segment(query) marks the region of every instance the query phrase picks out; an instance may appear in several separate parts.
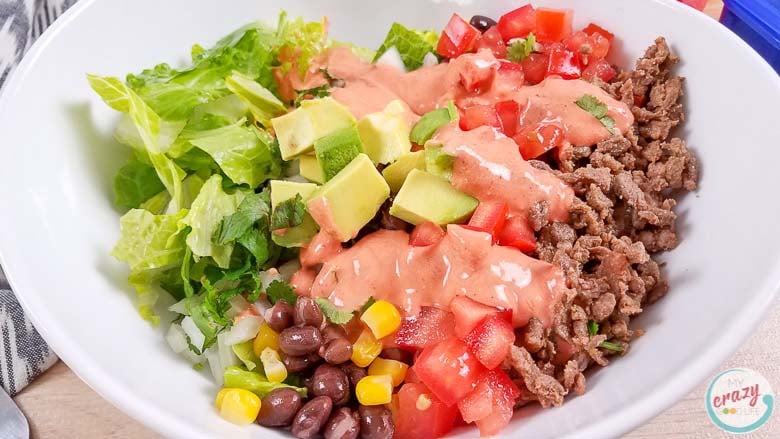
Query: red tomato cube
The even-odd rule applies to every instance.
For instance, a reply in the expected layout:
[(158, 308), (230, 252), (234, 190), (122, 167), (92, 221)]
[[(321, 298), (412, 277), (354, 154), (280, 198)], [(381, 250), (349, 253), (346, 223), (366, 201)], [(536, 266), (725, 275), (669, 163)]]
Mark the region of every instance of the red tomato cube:
[(524, 38), (536, 28), (536, 12), (533, 6), (528, 4), (505, 14), (500, 18), (496, 26), (502, 37), (505, 42), (515, 38)]
[(545, 42), (558, 42), (572, 34), (572, 28), (573, 10), (569, 9), (565, 9), (561, 10), (549, 8), (538, 8), (536, 11), (536, 26), (534, 32), (538, 41)]
[(416, 226), (410, 236), (410, 246), (415, 247), (420, 247), (429, 246), (438, 243), (445, 235), (444, 230), (438, 225), (430, 221), (426, 221)]
[(581, 75), (581, 65), (579, 57), (576, 53), (564, 48), (554, 48), (549, 51), (549, 58), (546, 76), (557, 75), (565, 79), (578, 79)]
[(496, 80), (501, 81), (517, 88), (523, 85), (525, 77), (522, 64), (513, 62), (506, 60), (500, 60), (499, 68), (496, 74)]
[(528, 223), (527, 219), (523, 217), (512, 217), (508, 219), (503, 230), (499, 236), (499, 244), (503, 246), (509, 246), (514, 247), (525, 253), (532, 253), (536, 248), (536, 239), (533, 230)]
[(467, 345), (462, 341), (454, 337), (435, 345), (425, 348), (417, 359), (413, 367), (420, 380), (447, 406), (452, 406), (473, 390), (479, 380), (486, 371), (484, 367), (469, 350)]
[(495, 104), (495, 109), (501, 123), (501, 130), (506, 136), (511, 137), (515, 135), (517, 131), (519, 122), (519, 104), (513, 100), (508, 101), (503, 101)]
[(465, 130), (471, 130), (481, 126), (489, 126), (501, 129), (501, 122), (495, 110), (494, 106), (488, 105), (474, 105), (464, 109), (461, 121), (461, 127)]
[(482, 322), (493, 315), (498, 315), (507, 322), (511, 322), (512, 314), (512, 310), (503, 310), (477, 302), (465, 296), (456, 296), (450, 303), (450, 308), (454, 317), (454, 334), (461, 339), (465, 340), (470, 333)]
[[(503, 227), (505, 223), (508, 210), (507, 202), (499, 201), (484, 201), (480, 203), (469, 221), (468, 225), (475, 230), (481, 231), (489, 233), (495, 238)], [(511, 101), (517, 108), (517, 103), (513, 101)], [(517, 124), (515, 115), (514, 123)]]
[(497, 27), (498, 26), (493, 26), (483, 33), (476, 43), (475, 48), (477, 51), (484, 48), (491, 50), (491, 51), (495, 57), (501, 59), (506, 58), (507, 54), (507, 47)]
[(450, 407), (444, 404), (423, 384), (406, 383), (398, 393), (398, 402), (396, 414), (394, 417), (395, 437), (407, 439), (427, 439), (445, 436), (453, 427), (458, 414), (457, 406)]
[(610, 32), (598, 25), (594, 23), (589, 23), (582, 31), (588, 35), (599, 34), (607, 39), (611, 43), (614, 38), (614, 34)]
[(528, 127), (521, 130), (517, 135), (513, 137), (519, 147), (520, 152), (524, 159), (529, 160), (540, 156), (549, 150), (562, 145), (564, 140), (565, 132), (561, 126), (555, 123), (541, 123), (541, 124)]
[(452, 313), (438, 308), (430, 307), (422, 307), (419, 313), (413, 317), (404, 319), (395, 336), (395, 343), (400, 347), (406, 349), (421, 349), (438, 343), (453, 336), (454, 320)]
[(441, 35), (437, 47), (437, 52), (442, 56), (446, 58), (454, 58), (462, 54), (473, 50), (475, 44), (481, 33), (461, 17), (457, 14), (453, 14)]
[(617, 73), (613, 67), (603, 58), (592, 63), (583, 71), (582, 76), (583, 79), (590, 81), (597, 77), (605, 82), (609, 82), (617, 76)]
[(522, 61), (522, 65), (526, 81), (530, 84), (538, 84), (544, 79), (547, 72), (549, 61), (549, 53), (545, 52), (546, 53), (532, 53)]
[(471, 350), (477, 358), (486, 368), (491, 369), (497, 368), (507, 356), (515, 340), (515, 334), (512, 325), (506, 320), (497, 314), (487, 318), (478, 325), (466, 338), (466, 342)]
[[(518, 388), (502, 370), (496, 369), (488, 372), (478, 384), (476, 389), (459, 404), (461, 414), (465, 420), (467, 413), (469, 419), (473, 419), (480, 431), (480, 435), (484, 437), (498, 434), (511, 421), (514, 405), (520, 393)], [(491, 406), (490, 411), (487, 416), (483, 416), (485, 411), (484, 407), (488, 404), (484, 401), (489, 401)], [(479, 419), (473, 418), (480, 415)]]

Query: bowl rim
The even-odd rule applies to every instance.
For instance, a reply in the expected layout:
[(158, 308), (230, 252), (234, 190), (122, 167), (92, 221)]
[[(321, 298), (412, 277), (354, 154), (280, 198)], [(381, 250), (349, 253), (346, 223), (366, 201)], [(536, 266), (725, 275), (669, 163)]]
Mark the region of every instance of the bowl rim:
[[(730, 321), (728, 330), (721, 334), (715, 342), (709, 344), (691, 363), (680, 369), (661, 387), (626, 405), (612, 416), (608, 422), (594, 422), (566, 435), (566, 437), (615, 437), (629, 432), (676, 403), (719, 367), (760, 324), (780, 291), (780, 258), (760, 289), (749, 302), (745, 302), (738, 317)], [(94, 366), (78, 343), (67, 336), (40, 303), (40, 296), (24, 294), (28, 289), (25, 280), (14, 276), (15, 257), (0, 249), (0, 263), (16, 297), (36, 329), (53, 350), (81, 380), (102, 397), (120, 410), (154, 431), (168, 437), (208, 437), (192, 425), (176, 417), (168, 417), (146, 404), (144, 399), (127, 390), (123, 384), (116, 381), (109, 372)], [(28, 72), (35, 67), (37, 60), (52, 40), (86, 10), (99, 0), (81, 0), (62, 15), (34, 42), (19, 64), (10, 74), (0, 95), (0, 115), (9, 110), (6, 102), (19, 91)], [(710, 17), (674, 0), (651, 0), (660, 6), (670, 9), (670, 13), (681, 13), (714, 32), (724, 33), (753, 59), (757, 69), (776, 78), (775, 84), (780, 96), (780, 77), (756, 51), (735, 34)]]

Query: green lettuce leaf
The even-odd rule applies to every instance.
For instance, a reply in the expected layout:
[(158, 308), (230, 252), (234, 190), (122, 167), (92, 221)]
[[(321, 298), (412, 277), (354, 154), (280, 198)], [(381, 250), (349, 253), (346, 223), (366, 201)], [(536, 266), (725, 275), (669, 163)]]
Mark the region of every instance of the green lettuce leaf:
[(117, 206), (127, 209), (139, 208), (146, 201), (165, 190), (165, 187), (159, 178), (154, 168), (135, 159), (132, 159), (120, 169), (114, 180), (114, 187), (115, 202)]
[(224, 192), (222, 188), (222, 177), (218, 175), (213, 175), (205, 182), (198, 195), (193, 202), (188, 214), (179, 222), (182, 226), (186, 225), (193, 228), (186, 240), (187, 245), (191, 248), (193, 254), (202, 257), (211, 256), (220, 268), (229, 268), (230, 260), (233, 249), (233, 244), (220, 245), (213, 243), (212, 238), (224, 217), (231, 215), (235, 212), (243, 197), (243, 192), (237, 191), (231, 195)]
[(245, 370), (237, 366), (230, 366), (225, 369), (224, 376), (224, 387), (229, 388), (239, 388), (251, 391), (261, 398), (262, 398), (275, 389), (286, 387), (294, 389), (304, 398), (307, 396), (307, 389), (302, 387), (297, 387), (286, 384), (269, 382), (264, 376), (259, 373)]
[(325, 19), (314, 22), (306, 22), (300, 17), (293, 20), (288, 19), (286, 13), (282, 12), (278, 20), (276, 38), (280, 43), (279, 54), (282, 72), (289, 71), (293, 65), (291, 58), (295, 60), (295, 64), (301, 77), (305, 76), (312, 60), (330, 46), (331, 42), (327, 36), (327, 24)]
[(260, 365), (260, 360), (258, 356), (254, 354), (253, 346), (253, 342), (254, 341), (250, 340), (245, 342), (232, 345), (232, 348), (233, 351), (239, 359), (244, 364), (248, 371), (252, 371)]
[(432, 31), (422, 31), (409, 29), (398, 23), (393, 23), (384, 41), (375, 54), (373, 61), (375, 62), (388, 50), (392, 47), (396, 48), (400, 54), (405, 66), (409, 70), (415, 70), (423, 65), (423, 59), (427, 53), (436, 53), (435, 48), (439, 37), (437, 33)]

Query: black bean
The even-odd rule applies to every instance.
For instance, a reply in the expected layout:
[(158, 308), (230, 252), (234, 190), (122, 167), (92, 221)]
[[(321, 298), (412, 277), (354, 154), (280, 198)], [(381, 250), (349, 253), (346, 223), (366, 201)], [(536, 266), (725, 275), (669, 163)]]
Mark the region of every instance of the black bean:
[(312, 326), (316, 328), (320, 327), (323, 321), (323, 315), (319, 307), (313, 299), (305, 296), (300, 296), (296, 302), (294, 313), (294, 323), (298, 326)]
[(358, 410), (360, 417), (360, 435), (362, 439), (392, 439), (394, 432), (394, 426), (391, 414), (389, 410), (383, 406), (365, 406), (361, 405)]
[(318, 364), (321, 359), (317, 354), (308, 354), (310, 355), (296, 356), (283, 355), (282, 360), (288, 372), (294, 374), (302, 372)]
[(275, 331), (280, 332), (289, 327), (292, 326), (293, 322), (294, 309), (285, 301), (280, 300), (269, 310), (266, 321), (269, 327)]
[(497, 22), (491, 18), (485, 16), (479, 15), (474, 15), (470, 20), (470, 24), (481, 32), (483, 33), (493, 26), (497, 25)]
[(299, 439), (310, 439), (317, 436), (319, 432), (323, 427), (330, 416), (333, 405), (329, 397), (319, 396), (308, 401), (297, 413), (292, 423), (292, 434)]
[(315, 327), (307, 326), (295, 327), (288, 328), (282, 331), (279, 337), (279, 348), (286, 354), (292, 356), (298, 356), (305, 355), (317, 352), (322, 343), (320, 331)]
[(334, 411), (325, 427), (323, 434), (325, 439), (356, 439), (359, 434), (360, 426), (359, 415), (345, 406)]
[(290, 388), (279, 388), (272, 391), (262, 398), (260, 410), (257, 421), (260, 425), (272, 427), (276, 427), (287, 426), (291, 424), (296, 414), (302, 406), (302, 400), (298, 392)]
[(350, 362), (340, 366), (347, 376), (350, 383), (351, 388), (353, 392), (358, 382), (368, 374), (365, 368), (362, 368)]
[(317, 396), (326, 396), (330, 398), (334, 405), (340, 405), (349, 401), (350, 395), (350, 388), (348, 376), (340, 368), (327, 364), (323, 364), (317, 367), (312, 377), (311, 384), (312, 395)]
[(403, 350), (398, 348), (388, 348), (383, 350), (380, 354), (381, 358), (393, 360), (411, 364), (413, 357), (412, 353)]
[(342, 364), (350, 360), (352, 355), (352, 344), (345, 338), (334, 338), (321, 346), (319, 350), (319, 354), (327, 363), (335, 365)]
[(329, 324), (321, 330), (322, 339), (324, 344), (331, 340), (335, 338), (347, 338), (346, 332), (342, 326), (333, 324)]

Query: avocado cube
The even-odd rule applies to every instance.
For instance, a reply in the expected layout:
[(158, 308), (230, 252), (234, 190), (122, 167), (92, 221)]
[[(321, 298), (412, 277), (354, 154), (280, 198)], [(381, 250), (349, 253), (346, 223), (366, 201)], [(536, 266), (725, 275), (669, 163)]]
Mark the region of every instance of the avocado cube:
[(225, 83), (228, 88), (248, 105), (251, 113), (263, 126), (267, 126), (270, 119), (285, 113), (287, 109), (285, 105), (268, 90), (264, 87), (252, 79), (238, 72), (234, 72), (225, 79)]
[(448, 180), (451, 180), (454, 165), (455, 157), (445, 152), (442, 146), (437, 146), (427, 145), (425, 148), (425, 170), (434, 175), (442, 177)]
[(410, 128), (405, 116), (404, 104), (395, 99), (383, 111), (367, 115), (357, 123), (358, 128), (365, 152), (375, 164), (386, 164), (394, 161), (403, 154), (411, 151), (411, 143), (409, 139)]
[[(272, 240), (278, 245), (285, 247), (301, 247), (308, 243), (318, 231), (318, 226), (308, 212), (304, 216), (303, 221), (300, 225), (284, 230), (283, 232), (275, 231), (271, 234)], [(270, 185), (271, 194), (270, 194), (272, 210), (275, 210), (279, 204), (296, 196), (300, 195), (305, 202), (320, 186), (310, 183), (303, 183), (280, 180), (271, 180)]]
[(392, 192), (397, 194), (412, 169), (426, 170), (425, 152), (421, 150), (402, 155), (397, 160), (382, 171), (382, 174), (390, 187)]
[(419, 145), (424, 145), (435, 133), (439, 128), (451, 122), (459, 120), (459, 115), (457, 109), (452, 101), (449, 101), (446, 107), (440, 108), (427, 113), (418, 121), (411, 131), (410, 136), (411, 141)]
[(315, 153), (317, 160), (321, 167), (325, 181), (327, 181), (331, 179), (363, 151), (362, 145), (358, 130), (356, 126), (352, 125), (334, 132), (326, 136), (315, 141)]
[(361, 229), (372, 220), (381, 206), (391, 193), (389, 187), (370, 159), (366, 154), (361, 153), (345, 167), (334, 177), (318, 189), (307, 202), (308, 209), (315, 221), (319, 224), (320, 228), (343, 242), (348, 241), (356, 236)]
[(299, 174), (310, 181), (320, 184), (325, 183), (325, 178), (321, 167), (315, 155), (303, 155), (299, 157)]
[(335, 131), (355, 125), (356, 121), (347, 108), (331, 98), (304, 100), (299, 108), (289, 113), (271, 120), (279, 145), (283, 160), (289, 160), (299, 155), (311, 152), (315, 141), (330, 134)]
[(426, 221), (431, 221), (439, 225), (462, 222), (469, 217), (479, 203), (476, 199), (455, 189), (446, 179), (414, 168), (409, 174), (395, 198), (390, 210), (390, 214), (405, 221), (416, 225)]

